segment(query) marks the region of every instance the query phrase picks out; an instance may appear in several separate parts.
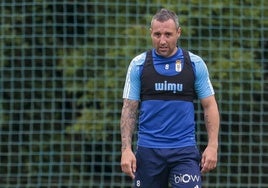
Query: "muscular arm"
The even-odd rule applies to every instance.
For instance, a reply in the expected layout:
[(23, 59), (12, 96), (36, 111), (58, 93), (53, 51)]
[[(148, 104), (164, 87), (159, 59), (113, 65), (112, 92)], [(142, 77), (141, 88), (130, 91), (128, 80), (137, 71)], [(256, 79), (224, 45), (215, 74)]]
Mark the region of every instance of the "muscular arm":
[(134, 174), (136, 170), (136, 159), (133, 153), (131, 148), (132, 144), (132, 138), (136, 125), (137, 121), (137, 117), (139, 102), (134, 100), (124, 99), (122, 111), (121, 116), (120, 126), (121, 132), (121, 140), (122, 144), (121, 149), (122, 154), (121, 157), (121, 167), (122, 171), (129, 175), (130, 177), (134, 178)]
[(121, 116), (120, 126), (121, 132), (121, 143), (122, 141), (121, 151), (123, 151), (126, 149), (131, 149), (132, 142), (132, 138), (136, 125), (137, 119), (137, 115), (139, 102), (137, 101), (132, 100), (124, 99), (122, 111)]
[(201, 100), (201, 103), (204, 110), (204, 118), (208, 136), (208, 143), (206, 148), (204, 152), (203, 153), (201, 163), (202, 168), (202, 172), (207, 172), (215, 168), (217, 164), (217, 160), (218, 142), (219, 127), (220, 121), (218, 107), (214, 96), (211, 96)]

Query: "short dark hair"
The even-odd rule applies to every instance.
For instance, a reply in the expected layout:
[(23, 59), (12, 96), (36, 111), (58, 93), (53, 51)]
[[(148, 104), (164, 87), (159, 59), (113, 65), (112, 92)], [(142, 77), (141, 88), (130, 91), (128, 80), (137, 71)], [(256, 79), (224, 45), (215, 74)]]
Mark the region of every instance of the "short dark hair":
[(153, 17), (151, 21), (151, 25), (152, 27), (152, 22), (155, 20), (162, 22), (166, 21), (170, 19), (172, 19), (175, 23), (176, 27), (179, 28), (179, 19), (175, 12), (162, 8), (164, 9), (159, 10)]

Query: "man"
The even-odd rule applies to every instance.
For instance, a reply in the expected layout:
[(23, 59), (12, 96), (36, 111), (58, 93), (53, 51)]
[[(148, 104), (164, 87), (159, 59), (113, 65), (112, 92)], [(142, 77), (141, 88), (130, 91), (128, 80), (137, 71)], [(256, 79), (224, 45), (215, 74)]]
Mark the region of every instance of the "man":
[[(215, 168), (217, 160), (219, 122), (219, 114), (217, 104), (214, 95), (214, 91), (209, 78), (209, 74), (206, 66), (203, 60), (198, 56), (184, 50), (178, 46), (177, 42), (180, 37), (181, 33), (177, 15), (173, 12), (166, 9), (162, 9), (152, 17), (151, 26), (151, 35), (152, 43), (154, 48), (135, 57), (131, 62), (129, 66), (124, 87), (123, 98), (124, 98), (120, 124), (122, 147), (121, 165), (122, 171), (134, 179), (134, 186), (148, 188), (166, 188), (170, 185), (175, 188), (201, 188), (201, 173), (205, 173)], [(194, 107), (193, 101), (196, 95), (200, 101), (204, 111), (204, 118), (208, 136), (208, 143), (206, 148), (201, 156), (196, 146), (195, 133)], [(138, 138), (136, 155), (132, 150), (132, 137), (138, 121)]]

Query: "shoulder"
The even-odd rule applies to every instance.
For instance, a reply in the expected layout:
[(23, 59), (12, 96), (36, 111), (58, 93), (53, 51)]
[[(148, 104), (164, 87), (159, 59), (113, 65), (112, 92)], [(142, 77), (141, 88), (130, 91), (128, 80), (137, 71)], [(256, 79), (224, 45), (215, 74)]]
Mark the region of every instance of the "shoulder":
[(129, 65), (127, 74), (134, 75), (139, 75), (140, 73), (141, 68), (143, 65), (145, 61), (146, 57), (146, 52), (143, 52), (132, 59)]
[(132, 59), (131, 64), (134, 65), (138, 66), (143, 65), (144, 61), (145, 61), (146, 55), (147, 52), (144, 52), (138, 55)]
[(204, 63), (204, 60), (199, 56), (195, 54), (190, 51), (188, 51), (189, 53), (190, 58), (192, 63), (196, 64), (199, 63)]
[(207, 72), (208, 70), (207, 71), (207, 66), (203, 59), (200, 56), (193, 53), (189, 51), (189, 54), (191, 62), (192, 63), (195, 70), (195, 73), (198, 74), (201, 72), (205, 72), (203, 71)]
[(195, 76), (195, 88), (197, 95), (199, 99), (203, 99), (212, 95), (215, 93), (209, 77), (209, 74), (207, 66), (203, 59), (199, 56), (190, 52), (189, 53), (192, 64), (194, 68)]

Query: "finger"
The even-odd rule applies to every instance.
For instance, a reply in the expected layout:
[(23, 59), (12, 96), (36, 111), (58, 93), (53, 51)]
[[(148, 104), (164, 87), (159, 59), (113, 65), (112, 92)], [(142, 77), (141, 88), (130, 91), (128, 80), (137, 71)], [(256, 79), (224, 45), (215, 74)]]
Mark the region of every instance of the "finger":
[(132, 172), (131, 168), (123, 168), (122, 171), (133, 179), (135, 177), (133, 172)]
[(136, 162), (135, 159), (132, 163), (132, 172), (135, 173), (137, 168), (136, 166)]
[(209, 171), (208, 165), (208, 161), (205, 155), (202, 156), (201, 164), (202, 170), (201, 168), (201, 173), (205, 173)]
[(129, 175), (132, 179), (135, 179), (135, 175), (132, 171)]
[(201, 161), (201, 167), (203, 168), (205, 164), (206, 158), (203, 154)]
[(136, 167), (137, 169), (136, 164), (136, 160), (133, 160), (132, 163), (131, 174), (131, 178), (134, 179), (135, 177)]
[(201, 173), (206, 173), (207, 172), (207, 168), (204, 164), (201, 169)]
[(127, 164), (128, 163), (124, 163), (122, 164), (121, 165), (121, 169), (124, 173), (129, 174), (131, 171), (131, 165)]
[(134, 172), (135, 174), (136, 170), (136, 163), (131, 163), (133, 164), (127, 164), (121, 165), (121, 167), (122, 171), (133, 179), (135, 178)]
[(124, 172), (133, 179), (135, 178), (134, 172), (133, 171), (131, 167), (130, 170), (129, 168), (127, 172)]
[(207, 163), (205, 163), (201, 170), (201, 173), (206, 173), (210, 171), (211, 169), (210, 165)]
[(208, 161), (206, 161), (203, 166), (201, 170), (202, 173), (205, 173), (210, 171), (211, 170), (215, 169), (216, 167), (216, 162)]

